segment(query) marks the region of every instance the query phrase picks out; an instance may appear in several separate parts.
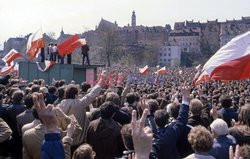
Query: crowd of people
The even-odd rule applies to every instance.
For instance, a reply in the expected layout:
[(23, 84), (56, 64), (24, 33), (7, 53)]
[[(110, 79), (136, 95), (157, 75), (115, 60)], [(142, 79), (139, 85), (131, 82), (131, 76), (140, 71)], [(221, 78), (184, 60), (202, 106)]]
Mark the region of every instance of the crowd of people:
[[(135, 68), (127, 67), (113, 67), (98, 71), (100, 75), (93, 87), (88, 83), (77, 84), (73, 81), (67, 84), (64, 80), (54, 81), (50, 84), (46, 84), (43, 79), (39, 79), (29, 82), (8, 75), (0, 78), (0, 157), (4, 158), (8, 157), (18, 159), (48, 159), (52, 158), (59, 159), (63, 158), (70, 159), (112, 159), (117, 158), (128, 159), (176, 159), (180, 158), (195, 159), (232, 159), (237, 158), (250, 159), (250, 80), (238, 81), (212, 81), (193, 86), (192, 81), (196, 72), (195, 68), (169, 68), (166, 75), (157, 75), (153, 83), (138, 75), (139, 71)], [(107, 75), (122, 75), (123, 79), (116, 78), (112, 84), (107, 84)], [(151, 68), (149, 76), (153, 76), (157, 68)], [(130, 76), (132, 72), (139, 76)]]

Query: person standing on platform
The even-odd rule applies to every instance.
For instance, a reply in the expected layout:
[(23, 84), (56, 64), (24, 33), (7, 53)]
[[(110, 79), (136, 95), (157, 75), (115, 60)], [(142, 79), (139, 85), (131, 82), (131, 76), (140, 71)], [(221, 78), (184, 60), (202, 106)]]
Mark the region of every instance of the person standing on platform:
[(65, 55), (61, 56), (62, 55), (58, 54), (58, 64), (60, 61), (60, 64), (64, 64), (64, 59)]
[(52, 51), (53, 44), (51, 43), (50, 43), (47, 49), (47, 51), (48, 59), (46, 59), (52, 61), (53, 60)]
[(45, 52), (44, 48), (45, 47), (41, 48), (41, 55), (40, 53), (41, 58), (41, 62), (44, 62), (45, 60)]
[(84, 65), (85, 61), (85, 56), (87, 58), (87, 62), (89, 66), (90, 65), (89, 56), (88, 55), (89, 47), (86, 43), (86, 45), (84, 45), (81, 47), (82, 55), (82, 65)]
[(67, 54), (67, 64), (71, 64), (71, 53), (69, 54)]
[(56, 57), (58, 53), (57, 46), (57, 44), (54, 44), (52, 47), (52, 60), (50, 61), (55, 61), (56, 63)]

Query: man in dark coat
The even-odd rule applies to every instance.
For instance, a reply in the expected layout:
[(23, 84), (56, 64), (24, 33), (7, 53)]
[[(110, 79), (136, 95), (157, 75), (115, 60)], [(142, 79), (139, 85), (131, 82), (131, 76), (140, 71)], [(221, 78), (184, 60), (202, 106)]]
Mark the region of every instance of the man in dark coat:
[(82, 58), (82, 65), (84, 65), (85, 61), (85, 56), (87, 58), (87, 62), (89, 66), (90, 64), (88, 52), (89, 50), (89, 46), (86, 44), (87, 45), (83, 45), (81, 48), (82, 54), (83, 55)]
[[(183, 135), (188, 119), (189, 105), (190, 97), (189, 99), (190, 90), (186, 88), (182, 90), (182, 104), (181, 104), (178, 116), (175, 122), (170, 123), (170, 124), (163, 128), (159, 128), (155, 134), (154, 132), (153, 140), (152, 151), (150, 154), (149, 158), (152, 159), (166, 159), (164, 158), (173, 159), (179, 159), (180, 155), (177, 149), (176, 145), (178, 141), (178, 139)], [(153, 121), (149, 121), (146, 123), (150, 123), (148, 126), (152, 128)], [(146, 119), (149, 120), (149, 118)]]
[(114, 114), (116, 111), (115, 105), (114, 103), (109, 101), (102, 104), (100, 108), (101, 112), (101, 118), (95, 120), (91, 122), (87, 130), (86, 142), (90, 144), (93, 148), (93, 149), (96, 153), (96, 159), (109, 159), (121, 156), (123, 152), (125, 149), (123, 144), (122, 137), (120, 132), (121, 128), (118, 123), (115, 122), (112, 118)]
[(6, 121), (9, 126), (11, 129), (13, 133), (12, 135), (14, 144), (13, 143), (12, 151), (13, 149), (12, 155), (17, 158), (21, 156), (22, 154), (22, 142), (21, 138), (18, 133), (17, 126), (17, 122), (16, 117), (20, 114), (26, 110), (26, 109), (22, 103), (23, 98), (24, 94), (22, 91), (18, 90), (14, 92), (12, 96), (13, 102), (13, 104), (7, 108), (7, 119)]

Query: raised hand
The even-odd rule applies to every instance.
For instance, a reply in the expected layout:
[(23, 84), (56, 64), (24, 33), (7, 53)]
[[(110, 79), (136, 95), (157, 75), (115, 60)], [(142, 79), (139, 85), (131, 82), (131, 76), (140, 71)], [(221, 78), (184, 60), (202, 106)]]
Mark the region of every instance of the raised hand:
[(190, 102), (190, 92), (191, 88), (188, 86), (183, 86), (181, 89), (182, 96), (182, 100), (188, 102)]
[(37, 93), (33, 94), (33, 100), (34, 106), (37, 112), (39, 117), (42, 121), (44, 125), (46, 128), (47, 132), (58, 132), (56, 117), (55, 112), (53, 109), (53, 105), (49, 105), (46, 107), (44, 100), (43, 94), (41, 93)]
[(146, 108), (147, 109), (149, 110), (149, 106), (147, 102), (145, 97), (142, 97), (140, 100), (140, 106), (143, 112)]
[(149, 158), (149, 154), (152, 147), (152, 141), (153, 135), (151, 130), (149, 127), (145, 127), (145, 124), (146, 118), (149, 112), (148, 113), (148, 109), (145, 109), (143, 112), (141, 119), (138, 122), (137, 119), (137, 115), (135, 110), (133, 110), (132, 115), (132, 119), (131, 123), (132, 127), (132, 136), (135, 152), (135, 159), (144, 159)]
[(240, 157), (239, 150), (239, 145), (237, 145), (236, 148), (235, 153), (233, 152), (233, 148), (234, 147), (230, 146), (229, 151), (229, 159), (242, 159), (244, 158)]

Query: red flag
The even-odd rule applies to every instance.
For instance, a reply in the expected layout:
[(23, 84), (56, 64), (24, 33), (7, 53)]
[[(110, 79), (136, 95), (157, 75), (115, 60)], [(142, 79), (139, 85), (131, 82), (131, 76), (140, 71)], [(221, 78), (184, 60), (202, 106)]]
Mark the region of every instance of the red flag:
[(86, 45), (86, 43), (85, 39), (79, 39), (78, 35), (73, 35), (75, 36), (72, 36), (68, 39), (64, 41), (60, 44), (57, 46), (59, 54), (62, 56), (69, 54), (70, 54), (77, 48), (83, 45)]
[(45, 44), (43, 38), (42, 31), (40, 29), (35, 33), (34, 33), (31, 35), (30, 36), (28, 40), (27, 47), (27, 55), (30, 60), (34, 59), (37, 55), (38, 54), (40, 53), (40, 49), (45, 47)]
[(14, 62), (12, 61), (9, 66), (7, 65), (1, 69), (1, 75), (4, 75), (10, 73), (14, 68)]
[(9, 50), (11, 51), (5, 55), (2, 59), (9, 67), (11, 63), (11, 62), (18, 58), (22, 56), (21, 53), (17, 52), (15, 49), (11, 49), (13, 50)]
[(143, 68), (139, 68), (139, 71), (141, 75), (145, 75), (149, 73), (149, 67), (147, 65)]
[(167, 67), (163, 67), (155, 72), (157, 73), (155, 74), (161, 75), (165, 75), (167, 73), (166, 68)]

